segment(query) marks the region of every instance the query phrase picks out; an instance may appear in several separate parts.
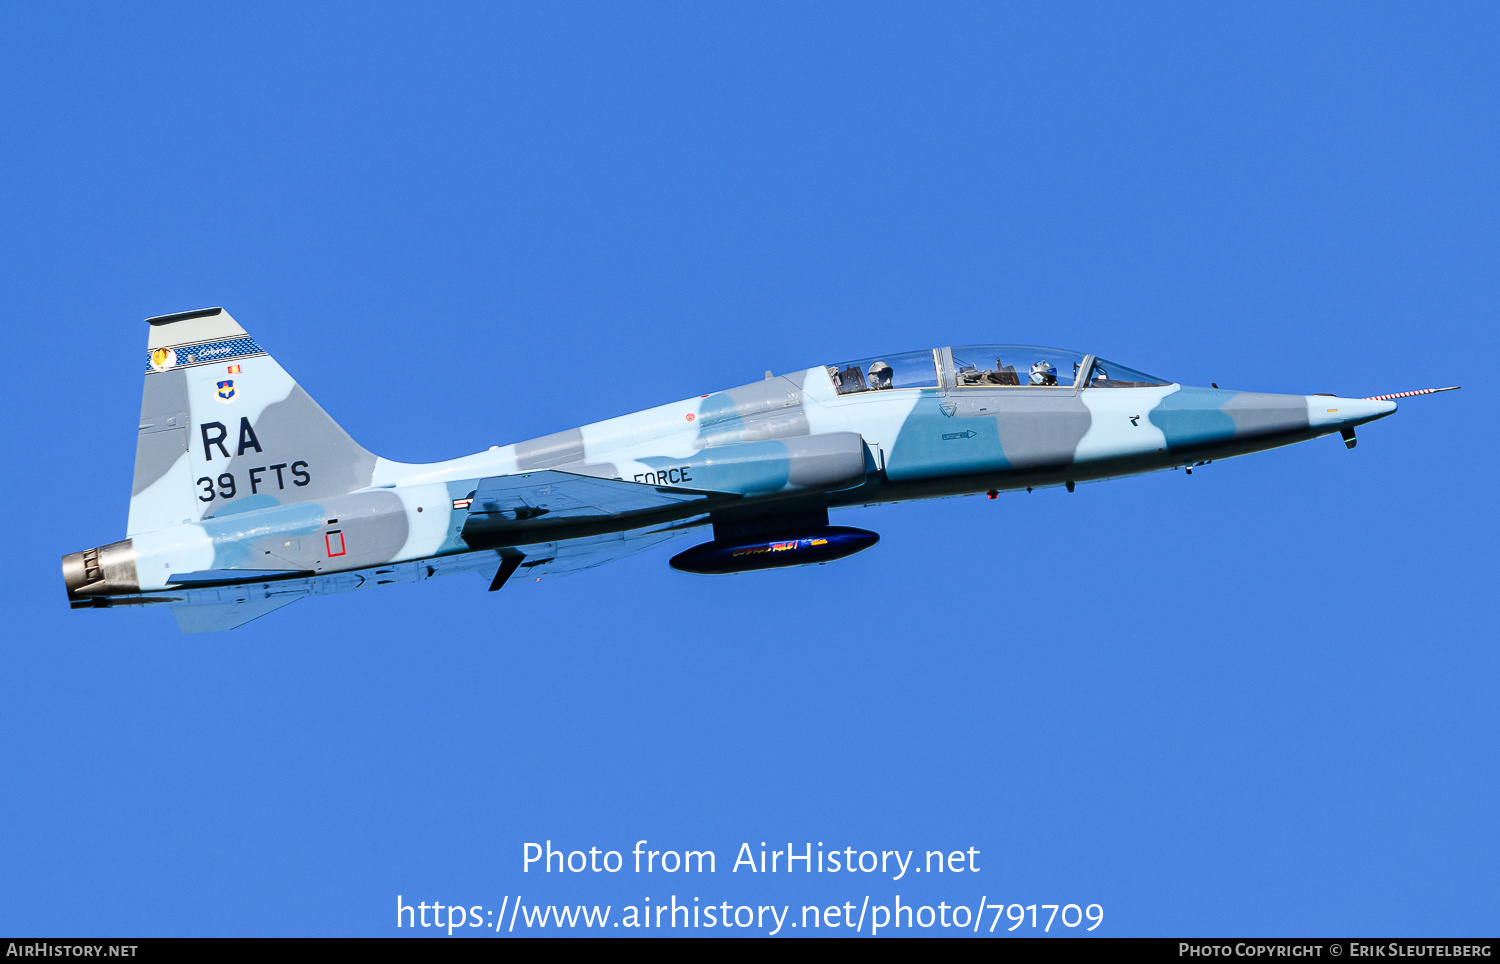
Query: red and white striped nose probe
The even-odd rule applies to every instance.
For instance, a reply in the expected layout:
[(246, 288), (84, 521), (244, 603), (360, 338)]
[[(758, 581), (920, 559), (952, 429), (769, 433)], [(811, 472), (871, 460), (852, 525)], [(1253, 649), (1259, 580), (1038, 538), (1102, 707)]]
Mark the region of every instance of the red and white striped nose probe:
[(1448, 391), (1457, 390), (1462, 386), (1449, 386), (1451, 387), (1433, 388), (1429, 388), (1417, 390), (1370, 397), (1365, 398), (1362, 400), (1388, 400)]

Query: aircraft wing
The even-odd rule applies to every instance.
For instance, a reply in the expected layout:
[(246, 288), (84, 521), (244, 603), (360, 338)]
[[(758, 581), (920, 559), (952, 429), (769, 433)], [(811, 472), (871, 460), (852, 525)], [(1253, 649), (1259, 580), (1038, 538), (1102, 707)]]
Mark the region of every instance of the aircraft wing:
[(242, 569), (221, 569), (219, 570), (204, 570), (185, 573), (173, 573), (168, 578), (168, 583), (181, 587), (205, 587), (269, 581), (301, 576), (308, 576), (314, 573), (310, 570), (264, 570)]
[[(206, 577), (200, 580), (172, 578), (185, 584), (173, 593), (172, 611), (184, 633), (205, 633), (233, 629), (310, 595), (349, 591), (386, 584), (416, 582), (437, 574), (472, 572), (491, 578), (502, 556), (492, 551), (478, 551), (436, 560), (417, 560), (349, 572), (314, 575), (297, 572), (240, 574), (256, 576), (254, 580), (229, 584), (216, 572), (185, 574)], [(516, 558), (524, 561), (511, 569), (532, 577), (569, 575), (649, 549), (686, 534), (692, 526), (681, 523), (522, 546)]]
[(578, 475), (551, 469), (521, 474), (481, 479), (473, 495), (465, 527), (490, 529), (574, 522), (602, 521), (615, 516), (649, 513), (654, 510), (686, 508), (693, 503), (702, 503), (706, 512), (709, 493)]
[[(504, 535), (520, 561), (507, 569), (494, 552), (482, 551), (454, 558), (465, 567), (490, 574), (499, 559), (505, 579), (517, 570), (552, 577), (574, 573), (656, 546), (681, 534), (690, 524), (687, 519), (707, 516), (711, 499), (715, 505), (737, 497), (547, 470), (481, 479), (470, 499), (464, 530)], [(307, 596), (393, 582), (417, 581), (435, 571), (425, 563), (409, 561), (366, 570), (321, 575), (299, 570), (208, 570), (170, 575), (175, 601), (171, 607), (183, 632), (200, 633), (232, 629)], [(641, 528), (619, 532), (569, 534), (569, 527), (628, 515), (641, 515)], [(542, 541), (530, 545), (514, 535), (536, 529)], [(497, 589), (505, 580), (500, 577), (491, 586)]]
[(656, 529), (628, 531), (535, 546), (518, 547), (527, 553), (527, 562), (522, 564), (529, 575), (553, 577), (568, 575), (587, 570), (655, 547), (687, 534), (690, 529), (671, 526)]

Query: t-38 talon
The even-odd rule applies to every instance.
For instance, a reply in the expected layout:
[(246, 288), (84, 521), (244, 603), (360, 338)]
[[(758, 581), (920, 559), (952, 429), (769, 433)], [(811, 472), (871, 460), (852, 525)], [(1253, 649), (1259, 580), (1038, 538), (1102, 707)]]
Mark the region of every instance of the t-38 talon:
[(711, 525), (713, 539), (673, 557), (672, 566), (691, 573), (726, 573), (832, 561), (877, 543), (874, 532), (829, 524), (830, 508), (1074, 484), (1204, 463), (1337, 433), (1353, 448), (1355, 427), (1396, 411), (1394, 398), (1446, 388), (1366, 398), (1240, 392), (1179, 385), (1088, 354), (1026, 346), (966, 346), (873, 357), (819, 366), (443, 462), (409, 465), (378, 457), (357, 444), (224, 309), (210, 308), (148, 319), (147, 364), (126, 539), (62, 558), (68, 597), (75, 608), (167, 603), (187, 633), (230, 629), (309, 595), (477, 572), (496, 590), (518, 571), (536, 577), (578, 572)]

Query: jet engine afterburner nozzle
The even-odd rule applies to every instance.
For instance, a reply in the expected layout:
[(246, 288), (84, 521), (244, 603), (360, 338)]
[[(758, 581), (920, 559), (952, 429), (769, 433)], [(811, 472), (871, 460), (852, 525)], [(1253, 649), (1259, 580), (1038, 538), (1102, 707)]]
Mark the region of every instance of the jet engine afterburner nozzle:
[(137, 554), (130, 539), (115, 543), (65, 555), (62, 560), (62, 570), (69, 599), (73, 601), (113, 595), (136, 593), (139, 589), (136, 561)]

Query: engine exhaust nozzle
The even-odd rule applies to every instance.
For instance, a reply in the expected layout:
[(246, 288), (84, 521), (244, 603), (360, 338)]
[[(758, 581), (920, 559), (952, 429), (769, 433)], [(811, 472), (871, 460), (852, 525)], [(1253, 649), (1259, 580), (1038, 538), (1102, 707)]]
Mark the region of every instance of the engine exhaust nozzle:
[(140, 592), (136, 564), (137, 554), (130, 539), (115, 543), (65, 555), (62, 560), (62, 572), (70, 601)]

